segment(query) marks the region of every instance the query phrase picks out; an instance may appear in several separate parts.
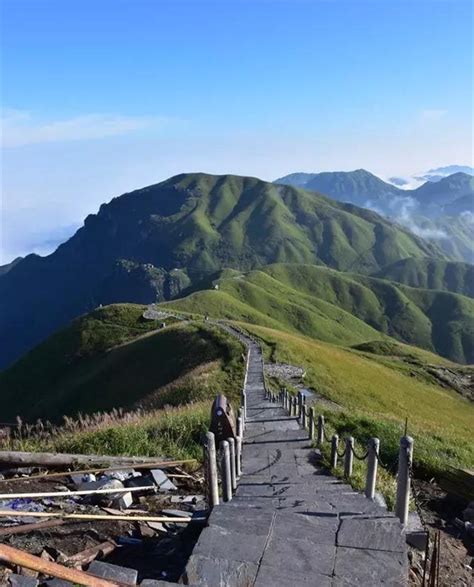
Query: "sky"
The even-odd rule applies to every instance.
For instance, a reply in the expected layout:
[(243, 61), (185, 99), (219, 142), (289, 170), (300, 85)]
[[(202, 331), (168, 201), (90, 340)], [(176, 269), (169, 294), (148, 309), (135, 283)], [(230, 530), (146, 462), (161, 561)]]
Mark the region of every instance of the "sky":
[(1, 264), (31, 252), (47, 255), (81, 225), (85, 217), (115, 196), (183, 172), (236, 173), (271, 180), (292, 172), (367, 169), (382, 177), (407, 176), (442, 165), (473, 163), (473, 87), (472, 2), (468, 0), (51, 0), (0, 0), (1, 15), (2, 199)]

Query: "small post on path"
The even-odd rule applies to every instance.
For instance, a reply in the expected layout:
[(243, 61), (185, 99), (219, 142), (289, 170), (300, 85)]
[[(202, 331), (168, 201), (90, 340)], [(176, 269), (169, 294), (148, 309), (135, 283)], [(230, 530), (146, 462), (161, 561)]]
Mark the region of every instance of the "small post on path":
[(243, 433), (245, 429), (244, 412), (242, 407), (240, 407), (238, 413), (238, 421), (240, 418), (241, 424), (241, 431), (240, 435), (243, 436)]
[(297, 417), (298, 421), (301, 421), (302, 417), (303, 407), (303, 394), (300, 392), (298, 392), (298, 398)]
[(231, 479), (232, 489), (233, 493), (236, 490), (237, 486), (236, 463), (236, 447), (235, 438), (231, 437), (227, 439), (229, 444), (230, 460)]
[(244, 424), (247, 417), (247, 399), (245, 390), (242, 390), (242, 397), (241, 397), (243, 413), (244, 422)]
[(353, 464), (353, 459), (354, 437), (350, 436), (346, 438), (345, 446), (344, 465), (344, 476), (347, 480), (352, 476)]
[(410, 494), (410, 488), (411, 482), (410, 477), (413, 453), (413, 439), (409, 436), (403, 436), (400, 440), (399, 461), (398, 468), (396, 501), (395, 512), (400, 521), (404, 525), (406, 525), (408, 517)]
[(236, 440), (236, 475), (239, 479), (242, 473), (242, 437), (237, 435)]
[(287, 391), (285, 387), (283, 390), (283, 407), (286, 411), (287, 409)]
[(215, 440), (215, 435), (211, 432), (206, 433), (205, 456), (205, 468), (207, 476), (207, 486), (209, 505), (211, 509), (219, 503), (218, 477), (217, 464)]
[(318, 447), (322, 448), (324, 441), (324, 416), (319, 414), (318, 419), (318, 432), (317, 443)]
[(330, 462), (331, 468), (336, 468), (337, 466), (338, 455), (337, 453), (339, 440), (339, 436), (335, 433), (332, 437), (331, 446), (331, 458)]
[(223, 497), (225, 502), (232, 501), (232, 483), (231, 472), (230, 453), (230, 449), (228, 441), (221, 441), (221, 447), (223, 455), (222, 472)]
[(309, 440), (314, 441), (315, 433), (315, 411), (314, 407), (310, 407), (309, 412)]
[(307, 423), (307, 408), (306, 404), (303, 404), (302, 409), (302, 428), (305, 429), (306, 429)]
[(376, 484), (378, 464), (378, 458), (380, 442), (378, 438), (370, 438), (368, 442), (368, 450), (367, 473), (366, 481), (365, 494), (367, 498), (373, 500), (375, 495)]

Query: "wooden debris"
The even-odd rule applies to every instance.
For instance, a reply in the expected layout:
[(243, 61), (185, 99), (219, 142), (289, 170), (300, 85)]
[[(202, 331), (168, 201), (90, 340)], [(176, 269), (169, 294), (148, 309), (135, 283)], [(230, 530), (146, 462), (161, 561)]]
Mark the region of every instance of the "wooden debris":
[(34, 571), (73, 583), (73, 584), (80, 585), (87, 587), (122, 587), (117, 583), (106, 580), (78, 570), (62, 566), (56, 563), (45, 560), (7, 545), (0, 544), (0, 560)]
[(147, 522), (188, 523), (192, 521), (192, 517), (144, 516), (121, 516), (93, 514), (67, 514), (56, 512), (34, 512), (11, 510), (0, 510), (0, 517), (10, 517), (14, 518), (23, 517), (35, 517), (56, 518), (60, 518), (64, 520), (78, 520), (101, 521), (128, 521), (132, 522), (137, 521)]
[(17, 534), (27, 533), (32, 532), (39, 531), (63, 525), (68, 523), (60, 519), (56, 520), (50, 520), (28, 524), (17, 525), (5, 528), (0, 528), (0, 536), (7, 536)]
[(145, 486), (141, 487), (132, 487), (126, 488), (122, 487), (102, 489), (81, 490), (69, 491), (43, 492), (20, 493), (0, 494), (0, 499), (19, 499), (26, 498), (31, 499), (44, 498), (67, 497), (110, 494), (116, 494), (142, 491), (148, 491), (157, 489), (153, 486)]
[(99, 556), (104, 557), (111, 553), (117, 548), (117, 544), (109, 540), (102, 543), (84, 550), (72, 556), (68, 557), (67, 562), (72, 564), (81, 566), (86, 565), (93, 561)]
[[(126, 469), (139, 469), (160, 468), (164, 469), (188, 463), (195, 463), (197, 459), (188, 459), (177, 461), (157, 461), (150, 457), (106, 457), (94, 455), (80, 455), (10, 451), (1, 451), (0, 456), (0, 465), (16, 466), (49, 467), (78, 467), (83, 464), (91, 467), (96, 464), (94, 468), (57, 473), (32, 475), (23, 479), (34, 479), (58, 477), (67, 477), (71, 475), (85, 473), (97, 473), (109, 471), (118, 471)], [(10, 479), (1, 479), (0, 482), (10, 481)], [(109, 465), (116, 463), (115, 467)], [(14, 479), (19, 482), (19, 477)]]

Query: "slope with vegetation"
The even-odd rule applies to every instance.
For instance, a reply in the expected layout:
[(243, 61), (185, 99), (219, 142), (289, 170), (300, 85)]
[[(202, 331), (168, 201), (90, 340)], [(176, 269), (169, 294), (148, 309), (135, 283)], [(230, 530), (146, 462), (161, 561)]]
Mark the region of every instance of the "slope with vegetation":
[(0, 373), (0, 393), (4, 406), (2, 418), (6, 421), (14, 419), (17, 414), (27, 421), (43, 418), (58, 422), (63, 415), (73, 416), (80, 412), (89, 413), (120, 408), (130, 411), (138, 407), (155, 408), (178, 405), (210, 398), (220, 391), (233, 394), (242, 376), (242, 347), (236, 340), (218, 329), (203, 324), (169, 323), (164, 329), (156, 330), (157, 323), (142, 319), (143, 307), (128, 304), (104, 307), (73, 322), (71, 326), (59, 332), (34, 349), (9, 369)]
[(298, 332), (316, 339), (347, 346), (391, 336), (403, 342), (421, 347), (462, 363), (474, 362), (474, 299), (440, 290), (418, 289), (380, 279), (360, 275), (343, 273), (323, 267), (293, 264), (274, 264), (255, 271), (216, 280), (219, 288), (196, 292), (185, 298), (168, 303), (167, 307), (189, 312), (208, 313), (214, 317), (246, 321), (290, 332)]
[(249, 177), (183, 174), (160, 183), (116, 198), (101, 207), (98, 214), (87, 217), (82, 228), (48, 257), (28, 256), (0, 275), (0, 296), (2, 300), (0, 311), (0, 367), (10, 364), (27, 350), (76, 317), (99, 306), (122, 301), (145, 303), (170, 299), (211, 273), (224, 268), (247, 270), (274, 262), (322, 264), (339, 270), (370, 273), (407, 257), (443, 257), (438, 248), (374, 213), (293, 187), (277, 185)]

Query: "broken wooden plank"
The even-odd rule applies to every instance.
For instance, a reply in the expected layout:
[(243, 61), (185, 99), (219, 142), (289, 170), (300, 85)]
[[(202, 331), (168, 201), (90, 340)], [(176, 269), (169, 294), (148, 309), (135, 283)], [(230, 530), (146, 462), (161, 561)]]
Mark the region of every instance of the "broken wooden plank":
[(0, 544), (0, 560), (47, 575), (70, 582), (73, 584), (80, 585), (87, 587), (123, 587), (123, 585), (115, 582), (103, 579), (80, 570), (69, 568), (43, 559), (7, 545)]
[(48, 473), (37, 474), (26, 477), (16, 477), (4, 479), (0, 479), (0, 483), (3, 483), (34, 480), (46, 480), (54, 478), (59, 478), (68, 477), (72, 475), (78, 475), (91, 473), (112, 472), (122, 471), (131, 469), (138, 470), (143, 469), (160, 468), (164, 469), (176, 467), (178, 465), (197, 462), (196, 459), (186, 459), (188, 460), (165, 461), (145, 463), (129, 464), (122, 466), (83, 469), (64, 472)]
[[(66, 524), (67, 522), (58, 518), (57, 520), (48, 520), (29, 524), (25, 524), (17, 525), (5, 528), (0, 528), (0, 536), (7, 536), (17, 534), (27, 533), (57, 527)], [(73, 522), (69, 522), (70, 524), (75, 523)]]
[(127, 465), (126, 469), (136, 464), (156, 463), (156, 457), (122, 456), (87, 455), (59, 453), (44, 453), (13, 451), (2, 451), (0, 454), (0, 465), (16, 466), (57, 467), (67, 467), (84, 465), (91, 467), (95, 465), (100, 466), (109, 466), (115, 463), (119, 466)]
[(68, 497), (93, 495), (116, 494), (143, 491), (154, 491), (158, 488), (154, 486), (145, 486), (141, 487), (122, 487), (103, 489), (79, 490), (69, 491), (43, 492), (17, 493), (0, 494), (0, 499), (30, 499), (45, 498)]
[(108, 540), (102, 543), (86, 549), (75, 554), (69, 557), (68, 558), (67, 562), (76, 565), (76, 564), (82, 566), (88, 564), (94, 560), (99, 556), (106, 556), (111, 553), (117, 548), (117, 544), (110, 540)]
[(58, 512), (34, 512), (11, 510), (0, 510), (0, 517), (8, 517), (12, 518), (29, 517), (60, 518), (64, 520), (88, 520), (92, 521), (97, 520), (112, 521), (132, 521), (154, 522), (169, 523), (173, 522), (182, 523), (188, 523), (192, 521), (191, 517), (143, 516), (122, 516), (94, 514), (66, 514)]

